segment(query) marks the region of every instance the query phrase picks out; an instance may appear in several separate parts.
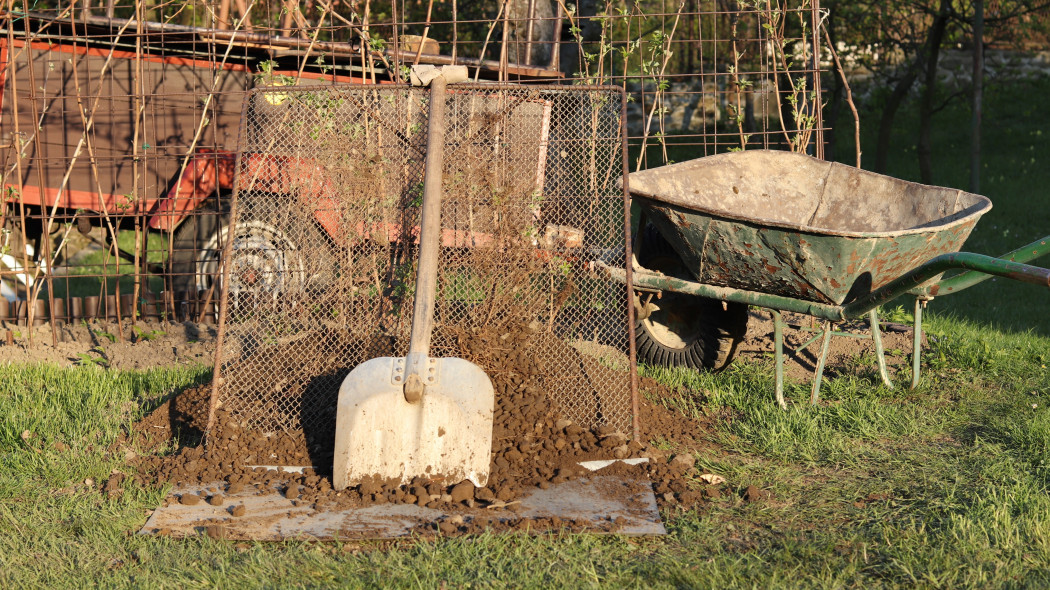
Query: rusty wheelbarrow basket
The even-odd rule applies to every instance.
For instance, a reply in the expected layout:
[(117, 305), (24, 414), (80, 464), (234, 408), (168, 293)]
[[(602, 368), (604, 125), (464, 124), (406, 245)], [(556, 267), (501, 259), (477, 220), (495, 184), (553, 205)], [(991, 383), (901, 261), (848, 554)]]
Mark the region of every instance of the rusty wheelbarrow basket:
[[(918, 384), (923, 305), (934, 297), (958, 292), (995, 275), (1050, 287), (1050, 270), (1023, 264), (1050, 251), (1050, 235), (998, 258), (959, 251), (980, 216), (992, 208), (988, 198), (954, 189), (917, 184), (790, 152), (749, 151), (723, 154), (629, 174), (629, 191), (642, 210), (632, 270), (640, 358), (656, 362), (711, 367), (731, 357), (732, 351), (718, 350), (742, 336), (748, 304), (773, 311), (777, 401), (783, 408), (783, 311), (805, 314), (822, 320), (822, 346), (812, 386), (811, 402), (816, 404), (833, 324), (868, 315), (882, 381), (891, 388), (878, 326), (877, 307), (906, 293), (916, 297), (912, 388)], [(720, 317), (696, 323), (697, 308), (677, 313), (667, 297), (724, 304), (704, 309)], [(597, 261), (594, 269), (614, 281), (628, 282), (627, 270)], [(967, 271), (945, 279), (941, 274), (953, 268)]]

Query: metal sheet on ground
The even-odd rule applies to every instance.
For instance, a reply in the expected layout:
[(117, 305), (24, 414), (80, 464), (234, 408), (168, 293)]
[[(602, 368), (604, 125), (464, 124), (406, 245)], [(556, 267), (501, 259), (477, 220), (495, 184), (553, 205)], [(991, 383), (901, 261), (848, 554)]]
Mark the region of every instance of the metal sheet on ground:
[[(210, 534), (228, 539), (259, 540), (313, 539), (318, 540), (385, 539), (409, 536), (422, 526), (458, 514), (467, 522), (476, 517), (535, 520), (537, 527), (528, 526), (529, 532), (543, 533), (550, 518), (590, 522), (594, 527), (587, 532), (633, 535), (666, 535), (649, 480), (610, 475), (594, 475), (553, 485), (545, 490), (539, 489), (502, 508), (489, 507), (433, 509), (403, 504), (381, 504), (319, 512), (310, 504), (286, 499), (278, 490), (262, 493), (252, 489), (235, 494), (224, 494), (224, 506), (213, 506), (204, 502), (190, 506), (181, 504), (178, 499), (184, 494), (208, 494), (207, 489), (224, 489), (223, 483), (176, 487), (151, 516), (138, 534), (162, 534), (180, 537)], [(244, 516), (232, 517), (231, 508), (244, 505)], [(521, 531), (527, 522), (514, 527)]]

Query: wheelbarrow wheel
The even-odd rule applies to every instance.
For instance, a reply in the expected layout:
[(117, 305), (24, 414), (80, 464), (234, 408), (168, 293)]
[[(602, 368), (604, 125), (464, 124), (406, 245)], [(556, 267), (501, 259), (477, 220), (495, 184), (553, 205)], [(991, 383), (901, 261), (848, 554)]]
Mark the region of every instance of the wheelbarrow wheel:
[[(649, 297), (644, 293), (639, 294), (641, 312), (635, 325), (635, 341), (639, 361), (653, 365), (669, 367), (688, 367), (697, 369), (720, 370), (728, 366), (746, 332), (748, 317), (746, 305), (676, 293), (664, 292), (661, 298)], [(690, 278), (680, 257), (652, 225), (647, 225), (641, 235), (637, 255), (638, 261), (643, 267), (684, 279)]]

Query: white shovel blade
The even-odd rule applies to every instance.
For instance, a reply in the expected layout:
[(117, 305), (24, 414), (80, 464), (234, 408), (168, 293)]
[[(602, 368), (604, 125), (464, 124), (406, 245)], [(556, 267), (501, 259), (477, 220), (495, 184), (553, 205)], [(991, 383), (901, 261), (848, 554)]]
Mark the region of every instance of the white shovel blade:
[(455, 358), (430, 359), (433, 379), (428, 381), (421, 401), (408, 404), (403, 395), (403, 370), (396, 374), (395, 367), (404, 366), (405, 358), (381, 357), (359, 364), (345, 379), (339, 391), (333, 473), (333, 485), (339, 490), (358, 483), (365, 477), (397, 478), (405, 484), (418, 475), (453, 483), (468, 479), (481, 488), (487, 483), (491, 451), (494, 392), (490, 379), (481, 368), (463, 359)]

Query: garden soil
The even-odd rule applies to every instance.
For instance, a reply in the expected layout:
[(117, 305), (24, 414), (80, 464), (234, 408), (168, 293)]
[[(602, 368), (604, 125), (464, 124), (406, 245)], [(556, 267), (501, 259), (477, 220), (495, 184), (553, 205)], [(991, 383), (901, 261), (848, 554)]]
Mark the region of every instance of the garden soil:
[[(648, 476), (655, 482), (659, 502), (693, 505), (712, 495), (701, 493), (707, 485), (695, 477), (693, 453), (703, 450), (708, 425), (667, 410), (659, 401), (673, 394), (652, 380), (644, 380), (640, 419), (645, 428), (642, 439), (673, 440), (679, 448), (665, 451), (640, 442), (609, 427), (585, 428), (563, 417), (556, 404), (547, 395), (534, 347), (563, 347), (560, 356), (571, 359), (580, 353), (556, 338), (546, 338), (531, 326), (513, 322), (481, 329), (441, 331), (434, 338), (455, 344), (460, 357), (480, 365), (492, 379), (496, 394), (489, 480), (485, 487), (477, 488), (469, 482), (438, 482), (419, 477), (408, 484), (374, 478), (346, 490), (331, 489), (333, 429), (316, 432), (262, 432), (249, 429), (226, 407), (217, 408), (214, 427), (206, 445), (200, 443), (207, 421), (211, 385), (185, 390), (154, 410), (116, 444), (136, 452), (137, 473), (133, 476), (145, 485), (168, 481), (180, 487), (223, 482), (208, 498), (255, 489), (262, 491), (277, 488), (288, 498), (320, 510), (338, 510), (378, 503), (407, 503), (446, 510), (459, 506), (509, 506), (526, 492), (591, 475), (579, 462), (598, 459), (648, 458), (648, 462), (637, 467), (619, 463), (596, 474), (634, 474), (636, 479)], [(479, 527), (543, 529), (543, 523), (514, 517), (481, 522), (435, 523), (433, 529), (444, 534), (475, 532)], [(580, 380), (602, 381), (600, 372), (613, 370), (597, 363), (576, 363)], [(547, 523), (572, 530), (594, 527), (591, 521)], [(287, 473), (266, 466), (306, 466), (302, 473)], [(232, 369), (267, 375), (263, 368), (240, 367)], [(161, 454), (174, 441), (178, 441), (175, 453)], [(600, 408), (601, 394), (595, 390), (595, 405)], [(181, 498), (182, 503), (205, 499)]]

